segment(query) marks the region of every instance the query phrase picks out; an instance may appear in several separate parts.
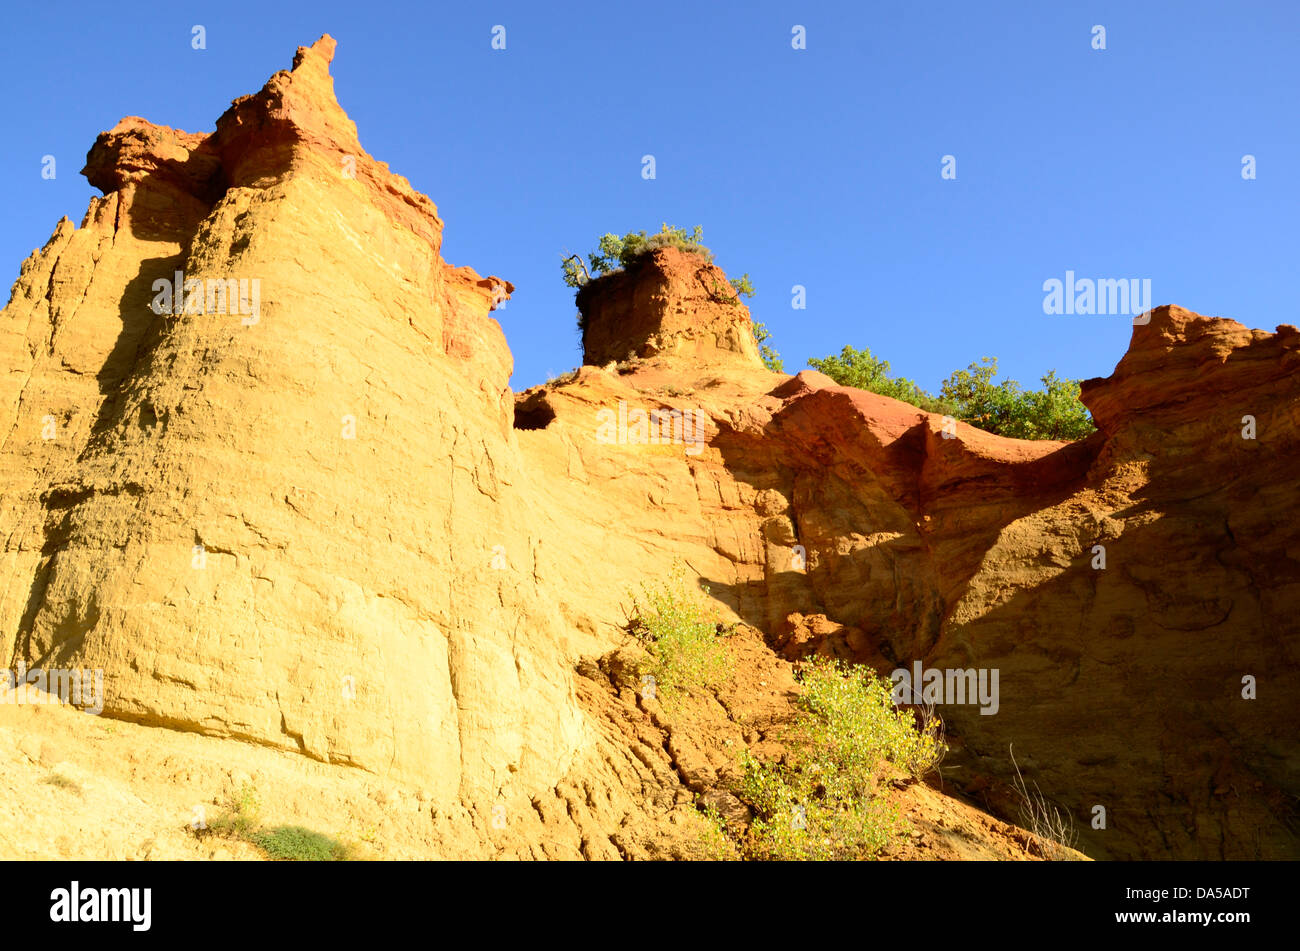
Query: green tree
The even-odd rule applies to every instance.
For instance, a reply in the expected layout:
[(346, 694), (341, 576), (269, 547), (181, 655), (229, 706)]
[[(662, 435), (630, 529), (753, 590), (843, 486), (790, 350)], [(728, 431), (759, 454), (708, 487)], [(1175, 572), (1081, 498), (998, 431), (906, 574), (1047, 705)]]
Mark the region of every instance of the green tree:
[(1026, 391), (1012, 378), (996, 383), (997, 359), (988, 356), (945, 378), (938, 396), (932, 395), (908, 379), (891, 376), (889, 362), (875, 357), (867, 348), (860, 351), (846, 345), (838, 356), (809, 360), (809, 364), (839, 383), (898, 399), (928, 412), (951, 416), (985, 431), (1013, 438), (1028, 439), (1077, 440), (1095, 432), (1088, 410), (1079, 401), (1079, 381), (1058, 377), (1053, 369), (1041, 378), (1043, 389)]
[(1017, 422), (1005, 435), (1026, 439), (1074, 440), (1084, 438), (1095, 431), (1089, 410), (1079, 401), (1080, 381), (1058, 377), (1053, 369), (1041, 378), (1043, 389), (1028, 391), (1022, 395), (1027, 408)]
[(1095, 431), (1089, 412), (1078, 399), (1080, 388), (1077, 380), (1059, 378), (1053, 369), (1041, 378), (1043, 390), (1023, 390), (1015, 380), (1008, 379), (996, 384), (992, 381), (997, 372), (997, 358), (986, 357), (964, 370), (955, 372), (942, 385), (941, 400), (957, 407), (956, 417), (995, 434), (1022, 439), (1074, 440), (1083, 438)]
[(840, 385), (849, 386), (897, 399), (931, 412), (944, 412), (948, 409), (909, 379), (891, 376), (889, 361), (876, 358), (867, 347), (859, 351), (851, 346), (845, 346), (839, 356), (808, 360), (809, 365), (828, 376)]
[(1019, 384), (1014, 380), (1006, 380), (998, 384), (992, 382), (997, 373), (997, 358), (985, 357), (981, 361), (971, 363), (967, 369), (955, 371), (941, 385), (940, 400), (956, 408), (955, 417), (990, 432), (1003, 434), (1024, 407)]

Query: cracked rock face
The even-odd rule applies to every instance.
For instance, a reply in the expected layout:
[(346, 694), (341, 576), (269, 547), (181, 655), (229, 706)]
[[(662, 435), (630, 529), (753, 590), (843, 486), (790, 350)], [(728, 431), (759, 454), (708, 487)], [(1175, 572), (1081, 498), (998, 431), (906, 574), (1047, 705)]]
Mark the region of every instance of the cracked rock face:
[[(333, 93), (328, 36), (227, 111), (206, 136), (125, 119), (94, 143), (84, 173), (101, 191), (78, 228), (66, 220), (25, 263), (0, 322), (0, 649), (9, 663), (104, 669), (105, 716), (299, 752), (314, 759), (419, 783), (436, 810), (535, 796), (548, 805), (562, 786), (599, 803), (601, 784), (631, 783), (614, 800), (634, 809), (641, 783), (576, 671), (619, 647), (628, 591), (685, 563), (729, 619), (745, 620), (786, 654), (817, 650), (877, 666), (998, 669), (998, 714), (970, 705), (942, 709), (956, 745), (944, 777), (1012, 819), (1010, 746), (1027, 777), (1076, 818), (1085, 850), (1097, 857), (1297, 857), (1299, 770), (1292, 733), (1299, 702), (1300, 524), (1289, 513), (1300, 493), (1300, 334), (1286, 325), (1271, 334), (1171, 307), (1157, 308), (1111, 376), (1083, 387), (1100, 432), (1080, 443), (1024, 442), (992, 436), (806, 371), (790, 378), (763, 369), (746, 312), (707, 263), (669, 248), (583, 289), (585, 366), (569, 380), (513, 396), (510, 349), (491, 311), (514, 287), (443, 260), (436, 206), (365, 152)], [(1107, 829), (1088, 828), (1096, 804), (1107, 808)], [(1258, 700), (1241, 699), (1246, 676), (1258, 680)]]

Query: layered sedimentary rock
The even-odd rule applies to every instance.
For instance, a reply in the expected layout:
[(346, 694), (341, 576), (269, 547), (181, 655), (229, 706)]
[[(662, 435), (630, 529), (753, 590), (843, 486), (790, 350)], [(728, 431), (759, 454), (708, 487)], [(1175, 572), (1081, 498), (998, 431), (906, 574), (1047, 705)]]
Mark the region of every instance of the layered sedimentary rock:
[[(1300, 487), (1298, 332), (1286, 326), (1271, 334), (1166, 306), (1140, 327), (1114, 374), (1083, 389), (1100, 431), (1073, 444), (1005, 440), (807, 371), (791, 377), (766, 371), (726, 276), (701, 259), (667, 247), (581, 291), (586, 364), (571, 379), (512, 395), (510, 351), (491, 310), (514, 288), (443, 261), (435, 205), (363, 151), (331, 88), (332, 39), (322, 38), (256, 94), (237, 100), (205, 136), (126, 119), (96, 140), (84, 172), (102, 191), (78, 229), (65, 220), (26, 263), (0, 321), (0, 650), (12, 665), (103, 668), (106, 716), (272, 747), (420, 785), (436, 811), (520, 799), (543, 817), (558, 796), (570, 817), (588, 806), (670, 795), (671, 784), (635, 779), (645, 759), (617, 750), (617, 730), (595, 714), (587, 671), (623, 641), (629, 591), (684, 564), (727, 616), (748, 622), (790, 658), (818, 650), (878, 666), (998, 670), (997, 713), (969, 704), (942, 708), (956, 747), (944, 776), (1013, 820), (1011, 747), (1026, 776), (1074, 816), (1096, 857), (1297, 856), (1295, 739), (1282, 727), (1296, 718), (1300, 531), (1288, 513)], [(632, 854), (613, 830), (583, 818), (581, 855)], [(668, 741), (675, 769), (691, 757)]]

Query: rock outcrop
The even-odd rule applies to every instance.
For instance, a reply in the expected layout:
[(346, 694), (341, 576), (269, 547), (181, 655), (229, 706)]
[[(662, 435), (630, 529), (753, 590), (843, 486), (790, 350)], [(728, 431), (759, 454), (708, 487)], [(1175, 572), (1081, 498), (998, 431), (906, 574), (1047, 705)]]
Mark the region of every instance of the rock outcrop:
[[(1078, 443), (1026, 442), (989, 435), (878, 395), (842, 387), (809, 370), (790, 379), (742, 368), (692, 367), (671, 358), (651, 360), (617, 375), (585, 366), (575, 380), (548, 392), (553, 446), (524, 445), (533, 468), (560, 457), (559, 444), (581, 445), (601, 407), (695, 405), (710, 419), (709, 452), (667, 460), (651, 445), (582, 452), (582, 470), (594, 487), (573, 497), (573, 514), (596, 512), (596, 525), (618, 524), (623, 535), (673, 544), (722, 600), (792, 657), (815, 650), (889, 669), (997, 670), (1000, 707), (990, 716), (972, 704), (941, 708), (957, 746), (944, 776), (1014, 818), (1012, 752), (1027, 776), (1076, 817), (1087, 853), (1099, 857), (1280, 857), (1297, 855), (1296, 762), (1291, 736), (1275, 727), (1300, 713), (1297, 661), (1300, 529), (1281, 514), (1300, 493), (1300, 389), (1296, 330), (1284, 325), (1274, 335), (1164, 306), (1134, 330), (1132, 347), (1110, 379), (1086, 381), (1082, 398), (1095, 414), (1100, 432)], [(661, 514), (658, 529), (638, 522), (648, 508)]]
[(443, 261), (435, 205), (364, 152), (333, 94), (327, 36), (198, 136), (127, 118), (94, 143), (85, 175), (106, 194), (26, 261), (0, 322), (0, 652), (14, 664), (104, 669), (106, 717), (304, 755), (412, 786), (438, 821), (439, 854), (491, 854), (493, 803), (542, 817), (530, 834), (570, 844), (521, 846), (518, 855), (665, 855), (632, 842), (633, 810), (660, 820), (722, 782), (721, 746), (695, 748), (597, 661), (622, 645), (628, 590), (686, 564), (727, 615), (768, 640), (755, 670), (817, 650), (879, 667), (997, 670), (997, 713), (969, 703), (941, 708), (955, 746), (944, 777), (1013, 821), (1011, 748), (1024, 774), (1073, 816), (1093, 857), (1297, 857), (1300, 769), (1288, 725), (1300, 710), (1300, 529), (1288, 514), (1300, 491), (1300, 333), (1286, 325), (1271, 334), (1171, 307), (1156, 308), (1111, 376), (1083, 387), (1100, 431), (1077, 444), (1006, 440), (806, 371), (790, 377), (762, 367), (746, 310), (719, 269), (671, 247), (582, 290), (585, 364), (570, 378), (514, 396), (509, 348), (491, 311), (514, 288)]
[(80, 230), (62, 222), (48, 245), (28, 261), (0, 320), (5, 438), (0, 454), (0, 538), (4, 538), (0, 649), (30, 664), (106, 670), (105, 715), (286, 747), (323, 761), (421, 779), (435, 802), (500, 795), (557, 782), (583, 742), (565, 650), (567, 624), (533, 577), (537, 537), (529, 527), (512, 439), (511, 357), (500, 327), (488, 314), (510, 285), (443, 262), (438, 253), (442, 226), (432, 202), (366, 154), (333, 94), (328, 68), (335, 44), (325, 37), (254, 95), (237, 100), (209, 136), (187, 135), (130, 118), (99, 138), (87, 159), (87, 176), (107, 194), (93, 201)]
[(739, 297), (723, 271), (712, 263), (670, 246), (646, 253), (626, 269), (607, 274), (583, 286), (577, 294), (585, 363), (600, 365), (665, 354), (694, 365), (722, 362), (762, 369), (762, 364), (748, 314), (736, 306)]

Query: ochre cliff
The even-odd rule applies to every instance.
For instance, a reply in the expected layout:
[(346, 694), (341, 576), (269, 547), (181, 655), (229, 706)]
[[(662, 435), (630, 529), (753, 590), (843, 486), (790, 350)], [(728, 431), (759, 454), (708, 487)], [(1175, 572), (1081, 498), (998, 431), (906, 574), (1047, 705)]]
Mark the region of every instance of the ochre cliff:
[[(762, 742), (764, 730), (674, 726), (617, 674), (629, 588), (686, 564), (730, 619), (744, 622), (751, 694), (717, 699), (770, 720), (790, 660), (814, 650), (892, 668), (997, 668), (1001, 691), (995, 716), (968, 705), (942, 708), (953, 744), (944, 780), (1013, 821), (1011, 747), (1026, 776), (1073, 815), (1092, 857), (1297, 857), (1300, 769), (1289, 729), (1300, 709), (1300, 530), (1289, 511), (1300, 492), (1300, 333), (1286, 325), (1271, 334), (1171, 307), (1156, 308), (1109, 379), (1087, 381), (1082, 395), (1100, 431), (1074, 444), (1006, 440), (806, 371), (792, 377), (764, 369), (744, 310), (720, 270), (674, 248), (661, 249), (580, 292), (586, 364), (567, 379), (512, 395), (510, 350), (490, 310), (514, 288), (440, 258), (442, 224), (431, 201), (365, 153), (333, 94), (327, 36), (198, 136), (127, 118), (95, 142), (84, 173), (101, 191), (78, 229), (65, 220), (26, 263), (0, 320), (0, 650), (11, 663), (105, 670), (105, 716), (356, 769), (414, 791), (438, 854), (492, 854), (502, 848), (491, 808), (508, 803), (514, 855), (605, 857), (678, 854), (659, 833), (691, 810), (695, 794), (728, 807), (722, 788), (734, 742)], [(202, 288), (203, 305), (158, 310), (158, 287), (179, 273)], [(212, 312), (211, 284), (257, 280), (257, 307), (229, 305)], [(1243, 699), (1243, 677), (1256, 678), (1258, 699)]]
[[(4, 586), (0, 606), (5, 654), (52, 666), (103, 667), (106, 672), (106, 715), (286, 746), (320, 760), (423, 777), (436, 802), (556, 782), (584, 739), (564, 654), (567, 624), (531, 577), (536, 538), (518, 494), (508, 347), (489, 310), (510, 285), (444, 264), (438, 253), (442, 225), (431, 202), (366, 154), (333, 94), (328, 67), (335, 45), (327, 38), (298, 53), (293, 71), (277, 73), (260, 93), (238, 100), (206, 138), (127, 120), (98, 139), (87, 160), (87, 176), (107, 193), (94, 201), (80, 230), (62, 222), (50, 243), (28, 261), (1, 318), (5, 439), (0, 457)], [(258, 312), (246, 315), (229, 299), (223, 313), (156, 314), (154, 282), (181, 271), (185, 281), (258, 281)], [(510, 567), (490, 570), (498, 544)]]
[[(1163, 306), (1135, 329), (1130, 350), (1109, 379), (1086, 381), (1082, 399), (1095, 414), (1100, 432), (1078, 444), (1009, 440), (943, 419), (882, 396), (835, 385), (815, 371), (784, 378), (757, 368), (694, 366), (667, 357), (607, 371), (589, 367), (544, 397), (556, 417), (543, 434), (520, 434), (529, 465), (572, 477), (576, 445), (586, 486), (558, 498), (612, 556), (586, 568), (597, 579), (660, 546), (681, 552), (717, 596), (791, 657), (816, 649), (878, 668), (998, 669), (1001, 707), (991, 716), (970, 705), (942, 709), (955, 745), (944, 778), (1014, 817), (1012, 750), (1025, 774), (1075, 815), (1085, 851), (1096, 857), (1277, 857), (1297, 855), (1297, 762), (1287, 724), (1300, 714), (1296, 608), (1300, 603), (1300, 529), (1285, 513), (1300, 493), (1300, 334), (1287, 325), (1270, 334)], [(590, 446), (598, 412), (618, 405), (701, 407), (711, 422), (707, 452), (663, 459), (663, 446)], [(696, 265), (662, 253), (644, 266), (687, 273)], [(1097, 805), (1105, 808), (1106, 829), (1090, 828)], [(1245, 699), (1245, 678), (1254, 678), (1258, 699)], [(1247, 415), (1255, 418), (1254, 438), (1242, 438)]]

